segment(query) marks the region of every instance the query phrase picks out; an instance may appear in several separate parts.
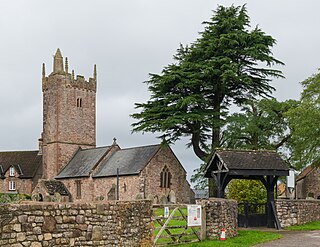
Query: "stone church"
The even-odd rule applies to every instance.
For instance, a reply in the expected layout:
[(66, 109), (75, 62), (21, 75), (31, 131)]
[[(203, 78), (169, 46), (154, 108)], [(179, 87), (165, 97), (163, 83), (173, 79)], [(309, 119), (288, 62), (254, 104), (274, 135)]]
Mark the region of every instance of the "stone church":
[(94, 66), (93, 77), (87, 80), (82, 76), (78, 75), (75, 77), (74, 71), (69, 72), (68, 59), (63, 60), (62, 54), (58, 48), (53, 60), (53, 71), (47, 77), (44, 63), (42, 71), (43, 113), (43, 131), (39, 143), (39, 150), (29, 151), (0, 152), (0, 193), (21, 193), (32, 194), (34, 200), (57, 201), (74, 201), (151, 199), (156, 203), (165, 203), (169, 202), (190, 203), (195, 197), (186, 178), (185, 170), (169, 146), (159, 145), (142, 146), (122, 149), (115, 140), (110, 146), (96, 147), (96, 100), (97, 78), (96, 66)]

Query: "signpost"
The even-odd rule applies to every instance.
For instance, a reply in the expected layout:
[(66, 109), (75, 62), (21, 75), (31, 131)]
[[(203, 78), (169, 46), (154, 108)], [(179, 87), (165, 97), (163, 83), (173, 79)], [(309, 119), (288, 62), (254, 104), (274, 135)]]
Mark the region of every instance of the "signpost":
[(187, 206), (188, 214), (188, 226), (201, 226), (201, 217), (202, 215), (201, 210), (201, 206), (199, 205), (189, 205)]

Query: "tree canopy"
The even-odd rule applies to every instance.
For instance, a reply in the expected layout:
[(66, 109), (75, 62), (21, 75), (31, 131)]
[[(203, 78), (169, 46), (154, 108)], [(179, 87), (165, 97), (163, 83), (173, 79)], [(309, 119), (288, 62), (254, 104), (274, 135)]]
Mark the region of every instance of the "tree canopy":
[(291, 128), (293, 129), (292, 142), (293, 150), (292, 161), (298, 169), (306, 166), (310, 164), (320, 166), (320, 96), (320, 73), (313, 75), (301, 83), (303, 87), (303, 91), (301, 95), (301, 102), (299, 106), (290, 110), (287, 115), (290, 121)]
[(286, 146), (288, 148), (288, 143), (292, 134), (289, 124), (288, 118), (286, 114), (289, 110), (298, 107), (299, 102), (295, 100), (288, 100), (281, 103), (274, 98), (271, 99), (265, 99), (250, 101), (248, 101), (246, 105), (243, 105), (241, 111), (233, 114), (227, 118), (225, 130), (223, 132), (223, 146), (227, 148), (239, 149), (243, 148), (248, 149), (262, 149), (277, 150)]
[(258, 180), (241, 180), (235, 179), (237, 180), (232, 180), (228, 185), (228, 190), (225, 197), (236, 200), (238, 202), (260, 203), (266, 203), (267, 199), (267, 193), (266, 189), (262, 183)]
[(136, 103), (136, 108), (141, 112), (132, 114), (132, 118), (139, 120), (133, 124), (133, 131), (160, 132), (160, 137), (167, 142), (174, 142), (184, 136), (190, 136), (190, 143), (196, 155), (205, 162), (215, 148), (221, 146), (221, 128), (224, 123), (226, 114), (231, 103), (239, 105), (249, 99), (253, 99), (258, 96), (268, 97), (274, 89), (269, 84), (272, 77), (282, 77), (282, 72), (276, 69), (271, 69), (274, 64), (284, 64), (273, 57), (271, 49), (276, 43), (275, 39), (264, 33), (258, 26), (249, 31), (250, 22), (245, 5), (228, 7), (218, 6), (210, 21), (204, 22), (206, 28), (200, 34), (199, 38), (189, 46), (180, 45), (174, 58), (175, 62), (165, 67), (161, 74), (150, 74), (150, 78), (147, 82), (151, 95), (150, 100), (144, 103)]

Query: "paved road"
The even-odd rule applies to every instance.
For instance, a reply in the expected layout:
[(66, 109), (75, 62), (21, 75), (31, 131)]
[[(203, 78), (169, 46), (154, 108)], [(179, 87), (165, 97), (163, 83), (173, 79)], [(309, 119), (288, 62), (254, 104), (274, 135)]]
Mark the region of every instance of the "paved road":
[(297, 232), (293, 231), (287, 232), (282, 232), (283, 236), (281, 239), (269, 242), (262, 244), (256, 245), (256, 247), (293, 247), (297, 246), (302, 247), (320, 247), (320, 231), (315, 231)]

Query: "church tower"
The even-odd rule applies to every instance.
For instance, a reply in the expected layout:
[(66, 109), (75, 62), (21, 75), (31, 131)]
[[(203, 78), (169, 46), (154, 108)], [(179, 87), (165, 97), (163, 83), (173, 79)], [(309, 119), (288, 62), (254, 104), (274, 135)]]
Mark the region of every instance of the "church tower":
[(68, 61), (65, 57), (65, 64), (59, 48), (53, 58), (53, 71), (50, 75), (46, 76), (44, 63), (42, 69), (43, 114), (42, 152), (43, 158), (43, 178), (48, 179), (53, 179), (68, 162), (80, 146), (82, 149), (95, 147), (96, 143), (96, 89), (97, 77), (96, 66), (94, 66), (93, 78), (86, 79), (78, 74), (75, 78), (73, 69), (69, 74), (68, 65)]

